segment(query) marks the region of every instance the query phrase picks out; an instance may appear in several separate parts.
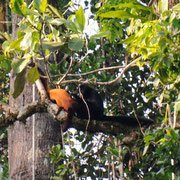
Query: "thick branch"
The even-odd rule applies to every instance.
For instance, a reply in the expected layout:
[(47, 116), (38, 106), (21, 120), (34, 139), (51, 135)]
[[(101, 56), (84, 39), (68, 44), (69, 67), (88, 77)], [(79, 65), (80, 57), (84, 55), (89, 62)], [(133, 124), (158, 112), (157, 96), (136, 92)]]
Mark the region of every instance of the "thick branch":
[[(0, 103), (0, 110), (6, 112), (7, 116), (5, 117), (7, 118), (0, 121), (0, 127), (9, 126), (7, 125), (11, 124), (17, 120), (22, 121), (24, 121), (33, 114), (36, 113), (48, 112), (52, 117), (62, 123), (66, 121), (68, 117), (68, 115), (66, 111), (62, 110), (60, 112), (56, 117), (56, 115), (59, 109), (57, 105), (51, 102), (50, 100), (46, 99), (45, 102), (40, 102), (36, 101), (21, 108), (20, 110), (15, 108), (11, 108), (8, 104)], [(136, 129), (137, 130), (140, 128), (137, 126), (132, 127), (128, 125), (124, 125), (121, 121), (112, 122), (114, 121), (91, 120), (88, 128), (87, 131), (91, 133), (101, 132), (116, 135), (121, 133), (128, 134)], [(76, 128), (74, 129), (85, 131), (88, 120), (83, 120), (78, 118), (74, 116), (72, 119), (72, 122), (71, 127)], [(120, 115), (117, 117), (113, 117), (117, 119), (117, 118), (121, 119)]]

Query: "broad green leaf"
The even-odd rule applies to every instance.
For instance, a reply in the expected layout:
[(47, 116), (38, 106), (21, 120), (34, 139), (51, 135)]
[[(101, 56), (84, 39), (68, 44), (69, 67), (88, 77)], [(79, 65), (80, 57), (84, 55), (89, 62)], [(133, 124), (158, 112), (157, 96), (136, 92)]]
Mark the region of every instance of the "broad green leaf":
[(43, 50), (49, 49), (51, 51), (57, 50), (58, 49), (66, 43), (61, 41), (62, 42), (49, 42), (43, 41), (42, 46)]
[(40, 12), (44, 13), (46, 9), (47, 4), (47, 0), (34, 0), (34, 4), (35, 8), (39, 10)]
[(29, 15), (41, 16), (40, 15), (38, 12), (27, 8), (26, 10), (26, 14)]
[(6, 40), (11, 41), (13, 40), (11, 36), (6, 32), (0, 32), (0, 35), (6, 39)]
[(110, 31), (102, 32), (101, 31), (96, 34), (92, 36), (91, 35), (91, 39), (96, 39), (102, 37), (100, 38), (107, 37), (111, 32)]
[(72, 20), (68, 20), (64, 22), (66, 23), (65, 24), (69, 30), (73, 31), (74, 33), (78, 33), (77, 27), (74, 22), (70, 21)]
[(133, 42), (135, 38), (135, 35), (132, 35), (130, 36), (124, 40), (119, 43), (123, 44), (129, 44)]
[(128, 12), (122, 10), (118, 10), (116, 11), (108, 11), (110, 12), (103, 13), (99, 15), (100, 17), (109, 18), (118, 18), (127, 19), (131, 18), (140, 19), (145, 19), (143, 17), (137, 16), (134, 15)]
[(54, 7), (48, 4), (48, 6), (51, 10), (57, 17), (62, 18), (61, 14), (59, 13), (58, 9), (57, 9)]
[(22, 92), (24, 88), (25, 82), (25, 78), (26, 70), (25, 68), (22, 72), (17, 74), (14, 84), (14, 87), (13, 98), (17, 98)]
[(12, 61), (12, 65), (11, 65), (13, 70), (15, 73), (19, 73), (22, 72), (29, 62), (29, 60), (21, 59), (15, 59)]
[(180, 101), (179, 101), (175, 103), (175, 110), (176, 112), (180, 111)]
[(168, 0), (159, 0), (158, 3), (158, 7), (160, 15), (162, 12), (163, 14), (163, 12), (168, 10)]
[(14, 41), (10, 44), (9, 49), (18, 49), (20, 45), (20, 44), (24, 37), (22, 37)]
[(8, 40), (7, 42), (6, 40), (3, 44), (4, 54), (5, 54), (11, 51), (12, 50), (19, 49), (20, 48), (20, 44), (23, 39), (23, 37), (20, 38), (14, 41), (9, 44)]
[(173, 11), (180, 12), (180, 3), (176, 4), (173, 8)]
[(10, 6), (13, 12), (19, 15), (24, 16), (26, 13), (26, 3), (25, 5), (24, 0), (11, 0), (10, 2)]
[(32, 33), (30, 32), (28, 33), (26, 33), (23, 39), (20, 44), (20, 47), (24, 50), (30, 48), (30, 47), (32, 43)]
[(36, 29), (34, 29), (30, 26), (29, 26), (26, 24), (21, 24), (20, 26), (20, 30), (27, 33), (32, 32), (36, 31), (34, 30)]
[(75, 11), (75, 17), (76, 17), (75, 21), (78, 25), (79, 28), (81, 32), (83, 32), (85, 25), (85, 20), (84, 11), (82, 7), (80, 7), (78, 11)]
[(72, 38), (74, 39), (70, 39), (68, 46), (70, 50), (71, 49), (73, 51), (78, 51), (82, 49), (83, 45), (83, 40), (79, 38)]
[(53, 18), (51, 19), (47, 19), (47, 22), (53, 25), (59, 26), (65, 23), (65, 19), (61, 18), (55, 18), (57, 19)]
[(35, 83), (36, 80), (39, 79), (40, 76), (39, 75), (37, 64), (36, 66), (32, 68), (28, 71), (27, 78), (29, 82), (34, 83)]
[(136, 1), (136, 2), (122, 3), (117, 4), (119, 5), (114, 5), (110, 7), (113, 8), (123, 8), (121, 9), (128, 8), (134, 8), (138, 10), (140, 10), (151, 11), (152, 13), (152, 8), (147, 6), (143, 6), (143, 5)]

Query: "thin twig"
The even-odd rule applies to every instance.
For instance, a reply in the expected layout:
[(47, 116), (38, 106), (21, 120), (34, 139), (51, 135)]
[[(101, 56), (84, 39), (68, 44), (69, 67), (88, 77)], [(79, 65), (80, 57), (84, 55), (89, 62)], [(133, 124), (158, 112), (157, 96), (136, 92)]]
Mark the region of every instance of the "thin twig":
[(79, 87), (79, 93), (87, 109), (88, 115), (88, 121), (86, 127), (86, 133), (88, 128), (90, 121), (90, 111), (87, 103), (84, 98), (82, 93), (81, 92)]
[(86, 48), (86, 52), (85, 56), (84, 56), (80, 59), (78, 63), (80, 64), (80, 62), (81, 64), (83, 60), (88, 56), (89, 52), (88, 45), (88, 41), (86, 35), (85, 36), (85, 40)]
[(61, 84), (61, 83), (66, 77), (70, 71), (72, 67), (73, 61), (73, 57), (71, 55), (71, 59), (69, 67), (67, 71), (64, 75), (57, 83), (58, 85)]
[(119, 75), (113, 80), (106, 82), (98, 82), (92, 81), (86, 82), (88, 81), (83, 81), (85, 82), (78, 80), (67, 80), (62, 82), (63, 84), (74, 83), (88, 84), (90, 82), (92, 84), (99, 85), (110, 85), (118, 81), (122, 76), (129, 68), (133, 66), (138, 66), (134, 64), (142, 58), (142, 56), (141, 56), (137, 58), (127, 65), (126, 65)]
[[(102, 71), (111, 70), (122, 68), (125, 68), (125, 66), (110, 66), (112, 67), (107, 67), (101, 68), (91, 71), (85, 73), (75, 74), (67, 74), (67, 76), (76, 77), (86, 76), (92, 74)], [(56, 76), (52, 76), (54, 77), (58, 77), (60, 75)], [(65, 75), (63, 74), (62, 74), (63, 76)]]
[(143, 135), (144, 136), (145, 135), (142, 128), (141, 124), (138, 118), (134, 107), (133, 106), (133, 111), (136, 119), (139, 125), (141, 132)]

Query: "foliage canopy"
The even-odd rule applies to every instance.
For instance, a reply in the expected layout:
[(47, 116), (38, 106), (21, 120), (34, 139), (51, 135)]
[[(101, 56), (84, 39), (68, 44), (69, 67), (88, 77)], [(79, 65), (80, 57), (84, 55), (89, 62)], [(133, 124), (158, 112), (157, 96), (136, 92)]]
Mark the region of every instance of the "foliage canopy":
[[(144, 4), (135, 0), (110, 0), (93, 5), (94, 1), (91, 2), (92, 9), (91, 16), (87, 17), (82, 6), (76, 8), (76, 5), (70, 2), (65, 6), (60, 8), (56, 8), (47, 2), (47, 0), (33, 0), (31, 4), (23, 0), (10, 0), (10, 7), (14, 13), (23, 17), (22, 21), (19, 24), (19, 29), (17, 33), (17, 39), (13, 39), (9, 34), (5, 33), (3, 35), (6, 39), (2, 46), (2, 53), (0, 59), (0, 68), (5, 70), (5, 75), (12, 69), (17, 74), (13, 96), (16, 99), (23, 91), (26, 80), (33, 84), (39, 77), (37, 66), (31, 68), (29, 65), (32, 61), (36, 64), (43, 62), (46, 73), (53, 86), (68, 86), (70, 92), (77, 92), (76, 85), (83, 83), (88, 83), (96, 86), (100, 90), (106, 105), (106, 114), (110, 115), (119, 113), (124, 114), (150, 117), (160, 123), (160, 126), (153, 129), (148, 129), (144, 132), (143, 137), (127, 145), (122, 144), (123, 134), (115, 138), (104, 134), (99, 134), (95, 136), (89, 135), (85, 135), (80, 132), (66, 134), (71, 153), (67, 154), (59, 145), (52, 148), (52, 154), (50, 157), (56, 168), (56, 176), (63, 176), (67, 174), (73, 177), (111, 177), (152, 179), (169, 179), (176, 175), (176, 178), (180, 177), (178, 166), (180, 162), (180, 135), (178, 126), (180, 106), (180, 48), (179, 44), (180, 40), (180, 4), (171, 4), (166, 0), (159, 0), (157, 4)], [(97, 32), (90, 36), (87, 27), (91, 20), (98, 25)], [(71, 139), (72, 138), (76, 139), (80, 144), (80, 151)], [(67, 164), (61, 164), (63, 159)]]

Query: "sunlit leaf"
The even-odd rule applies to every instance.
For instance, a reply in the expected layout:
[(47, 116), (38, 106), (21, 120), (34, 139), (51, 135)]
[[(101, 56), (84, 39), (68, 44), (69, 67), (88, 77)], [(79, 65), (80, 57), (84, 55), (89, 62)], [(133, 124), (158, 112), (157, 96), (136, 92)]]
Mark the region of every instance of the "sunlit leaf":
[(145, 19), (143, 17), (134, 15), (126, 11), (120, 10), (116, 10), (118, 11), (111, 11), (104, 13), (103, 13), (99, 15), (100, 17), (109, 18), (113, 18), (128, 19), (134, 18), (137, 19)]
[(76, 20), (75, 20), (78, 25), (79, 28), (81, 32), (83, 32), (85, 25), (85, 20), (84, 11), (82, 7), (80, 7), (78, 11), (75, 11)]
[(146, 146), (145, 147), (143, 152), (143, 156), (146, 154), (149, 147), (149, 145), (148, 145)]
[(179, 101), (175, 103), (175, 110), (176, 112), (180, 111), (180, 101)]
[(177, 4), (173, 7), (173, 9), (174, 11), (179, 12), (180, 12), (180, 3), (179, 3)]
[(26, 13), (26, 3), (25, 5), (24, 0), (11, 0), (10, 2), (10, 6), (13, 12), (19, 15), (24, 16)]
[(60, 14), (58, 9), (48, 4), (48, 6), (51, 10), (57, 17), (62, 18), (61, 14)]
[(159, 0), (158, 3), (158, 5), (159, 13), (163, 13), (163, 12), (168, 10), (168, 0)]
[(24, 37), (22, 37), (12, 42), (9, 47), (10, 51), (12, 49), (18, 49), (20, 46), (20, 44)]
[(28, 33), (26, 33), (23, 39), (20, 44), (20, 47), (24, 50), (28, 48), (30, 48), (30, 47), (32, 43), (32, 33), (30, 32)]
[(24, 71), (24, 69), (27, 65), (29, 62), (28, 60), (22, 59), (14, 59), (12, 62), (12, 68), (15, 73), (20, 73), (23, 69)]
[(52, 51), (59, 49), (62, 45), (63, 46), (65, 42), (60, 41), (62, 42), (49, 42), (43, 41), (42, 45), (43, 49), (43, 50), (50, 49), (48, 50)]
[(34, 4), (35, 8), (39, 10), (40, 12), (44, 13), (46, 9), (47, 4), (47, 0), (34, 0)]

